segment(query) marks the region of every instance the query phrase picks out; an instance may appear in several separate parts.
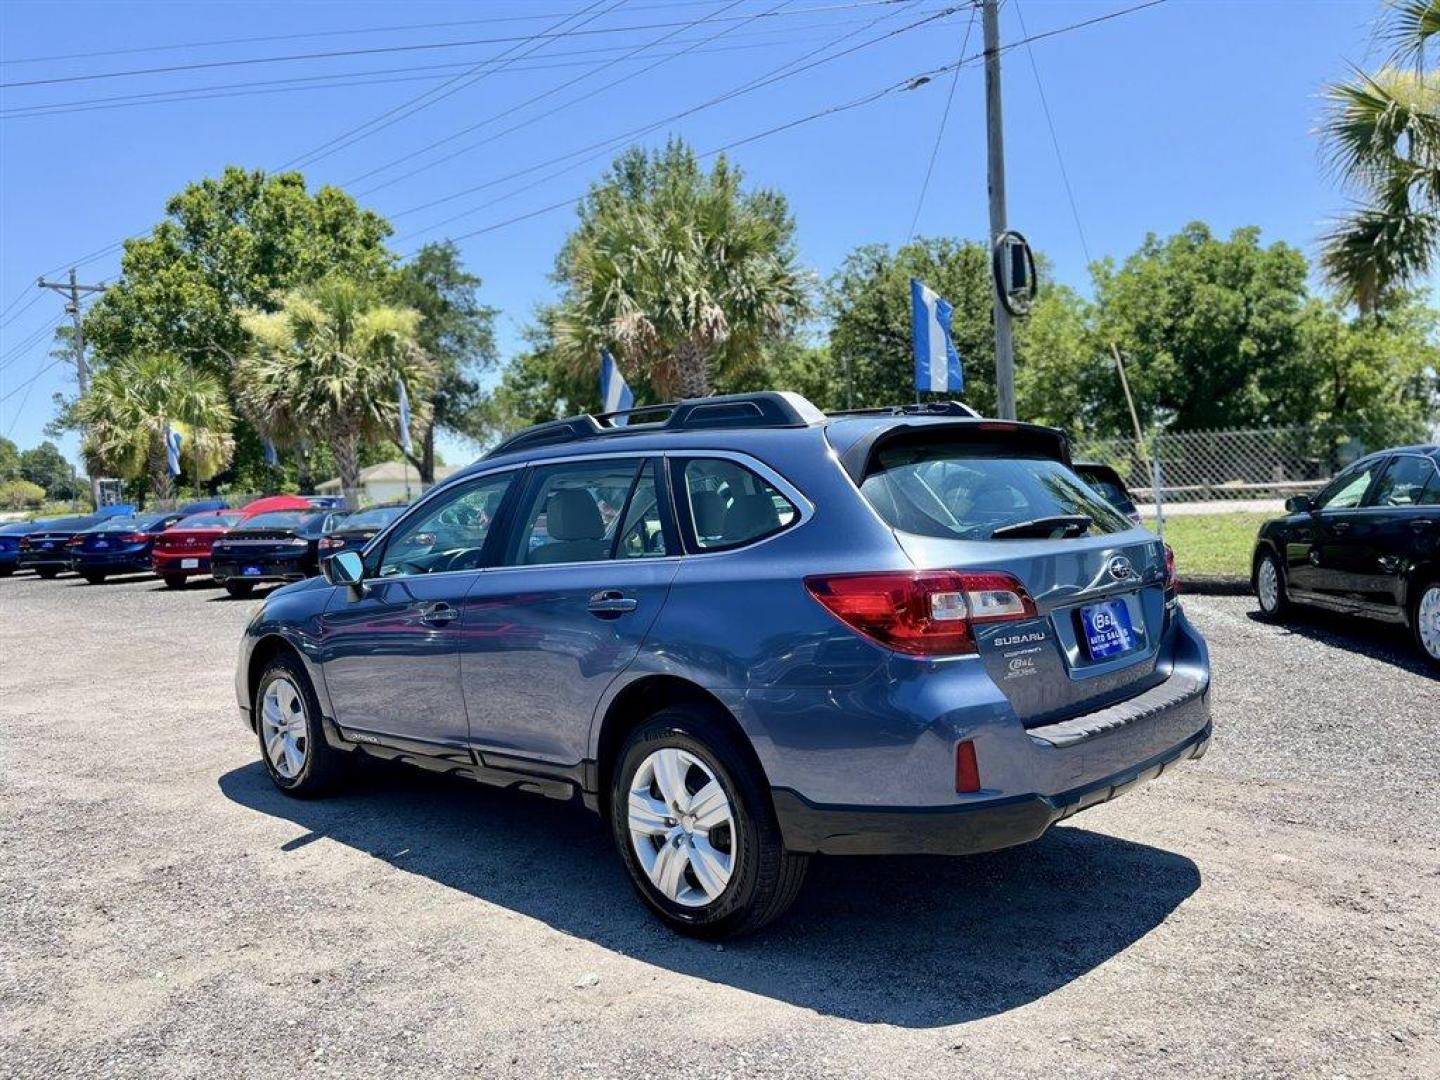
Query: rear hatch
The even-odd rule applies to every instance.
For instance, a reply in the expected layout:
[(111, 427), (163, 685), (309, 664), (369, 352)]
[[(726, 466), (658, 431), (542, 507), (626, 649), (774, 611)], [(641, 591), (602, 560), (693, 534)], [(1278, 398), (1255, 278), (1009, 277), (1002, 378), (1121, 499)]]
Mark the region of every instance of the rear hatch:
[[(1174, 602), (1162, 543), (1111, 506), (1069, 468), (1065, 438), (1051, 429), (995, 422), (902, 424), (842, 458), (869, 503), (893, 530), (904, 552), (919, 570), (984, 574), (979, 589), (1008, 589), (1006, 578), (1030, 603), (993, 621), (972, 617), (973, 646), (995, 682), (1027, 727), (1050, 723), (1131, 697), (1165, 679), (1169, 665), (1165, 638)], [(980, 592), (969, 592), (972, 616), (979, 615)]]

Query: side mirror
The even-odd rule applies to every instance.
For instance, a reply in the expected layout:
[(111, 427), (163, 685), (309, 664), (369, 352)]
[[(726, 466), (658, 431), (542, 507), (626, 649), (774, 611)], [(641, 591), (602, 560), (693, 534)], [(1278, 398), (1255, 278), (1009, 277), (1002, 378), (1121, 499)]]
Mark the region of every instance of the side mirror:
[(321, 564), (322, 572), (327, 581), (333, 585), (345, 585), (358, 592), (362, 586), (364, 571), (363, 561), (358, 553), (351, 551), (344, 551), (326, 557)]
[(1312, 500), (1309, 496), (1301, 495), (1296, 495), (1288, 498), (1285, 503), (1285, 508), (1288, 513), (1305, 513), (1313, 510), (1313, 504)]

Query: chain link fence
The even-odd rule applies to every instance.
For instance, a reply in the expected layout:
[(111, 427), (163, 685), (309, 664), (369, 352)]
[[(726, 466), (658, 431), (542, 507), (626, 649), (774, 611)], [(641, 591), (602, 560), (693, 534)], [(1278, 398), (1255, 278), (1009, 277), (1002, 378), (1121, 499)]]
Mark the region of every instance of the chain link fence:
[(1364, 454), (1419, 438), (1419, 433), (1371, 430), (1362, 426), (1317, 425), (1241, 430), (1159, 433), (1140, 443), (1132, 438), (1074, 440), (1073, 459), (1109, 464), (1118, 471), (1138, 502), (1154, 503), (1151, 457), (1159, 464), (1161, 495), (1165, 504), (1249, 500), (1263, 501), (1282, 500), (1292, 495), (1313, 493), (1340, 470)]

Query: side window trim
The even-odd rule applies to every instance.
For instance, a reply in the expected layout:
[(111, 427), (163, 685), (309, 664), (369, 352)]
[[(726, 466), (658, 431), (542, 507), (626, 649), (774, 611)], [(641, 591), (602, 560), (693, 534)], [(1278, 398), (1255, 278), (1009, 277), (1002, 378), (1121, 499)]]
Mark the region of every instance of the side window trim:
[[(666, 455), (666, 468), (669, 474), (669, 486), (672, 508), (683, 544), (683, 554), (689, 557), (724, 554), (747, 549), (789, 532), (807, 522), (814, 513), (813, 504), (788, 479), (755, 458), (729, 451), (689, 449)], [(790, 502), (795, 509), (795, 520), (777, 530), (754, 539), (720, 547), (701, 547), (696, 536), (685, 479), (685, 466), (688, 461), (717, 459), (733, 462), (768, 483)]]
[(1323, 496), (1332, 489), (1336, 495), (1347, 486), (1348, 480), (1365, 468), (1372, 469), (1369, 481), (1359, 500), (1355, 505), (1335, 508), (1328, 504), (1317, 509), (1317, 513), (1350, 512), (1367, 507), (1374, 493), (1378, 480), (1389, 463), (1391, 456), (1373, 460), (1363, 459), (1342, 470), (1319, 495)]
[(508, 570), (585, 565), (614, 561), (616, 540), (612, 538), (609, 554), (605, 558), (581, 560), (563, 563), (544, 563), (510, 562), (519, 554), (518, 550), (529, 515), (519, 513), (515, 503), (510, 502), (510, 493), (517, 490), (523, 494), (516, 497), (520, 508), (530, 509), (532, 497), (538, 493), (538, 484), (543, 482), (543, 473), (547, 468), (582, 465), (598, 462), (633, 461), (639, 463), (620, 516), (617, 520), (617, 536), (635, 489), (653, 457), (642, 452), (624, 454), (610, 454), (540, 461), (524, 467), (525, 474), (518, 485), (513, 484), (501, 509), (509, 511), (503, 521), (505, 535), (498, 551), (493, 553), (487, 550), (487, 569)]

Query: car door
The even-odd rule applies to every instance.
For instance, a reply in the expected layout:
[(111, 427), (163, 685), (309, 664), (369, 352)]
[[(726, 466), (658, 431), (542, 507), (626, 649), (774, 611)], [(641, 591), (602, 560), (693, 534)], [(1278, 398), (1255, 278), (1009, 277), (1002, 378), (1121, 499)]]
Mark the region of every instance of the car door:
[(592, 715), (605, 688), (633, 660), (662, 605), (678, 565), (678, 548), (659, 459), (619, 454), (533, 467), (508, 527), (500, 564), (478, 576), (465, 600), (465, 634), (460, 667), (473, 744), (494, 763), (510, 757), (569, 767), (584, 760)]
[(436, 752), (464, 750), (469, 740), (469, 724), (460, 682), (459, 643), (466, 630), (461, 619), (466, 595), (492, 557), (492, 529), (519, 470), (511, 470), (462, 483), (420, 503), (399, 521), (368, 556), (362, 590), (336, 587), (322, 620), (320, 649), (325, 681), (337, 723), (349, 733), (388, 742), (411, 741)]
[(1397, 454), (1386, 466), (1367, 501), (1366, 602), (1372, 614), (1394, 619), (1402, 618), (1407, 601), (1406, 582), (1409, 570), (1418, 563), (1433, 561), (1440, 550), (1440, 472), (1430, 458), (1416, 454)]
[(1345, 470), (1320, 492), (1310, 513), (1297, 521), (1287, 546), (1287, 569), (1291, 588), (1337, 603), (1356, 588), (1356, 576), (1362, 565), (1356, 553), (1356, 542), (1367, 529), (1360, 508), (1386, 458), (1380, 456), (1361, 460)]

